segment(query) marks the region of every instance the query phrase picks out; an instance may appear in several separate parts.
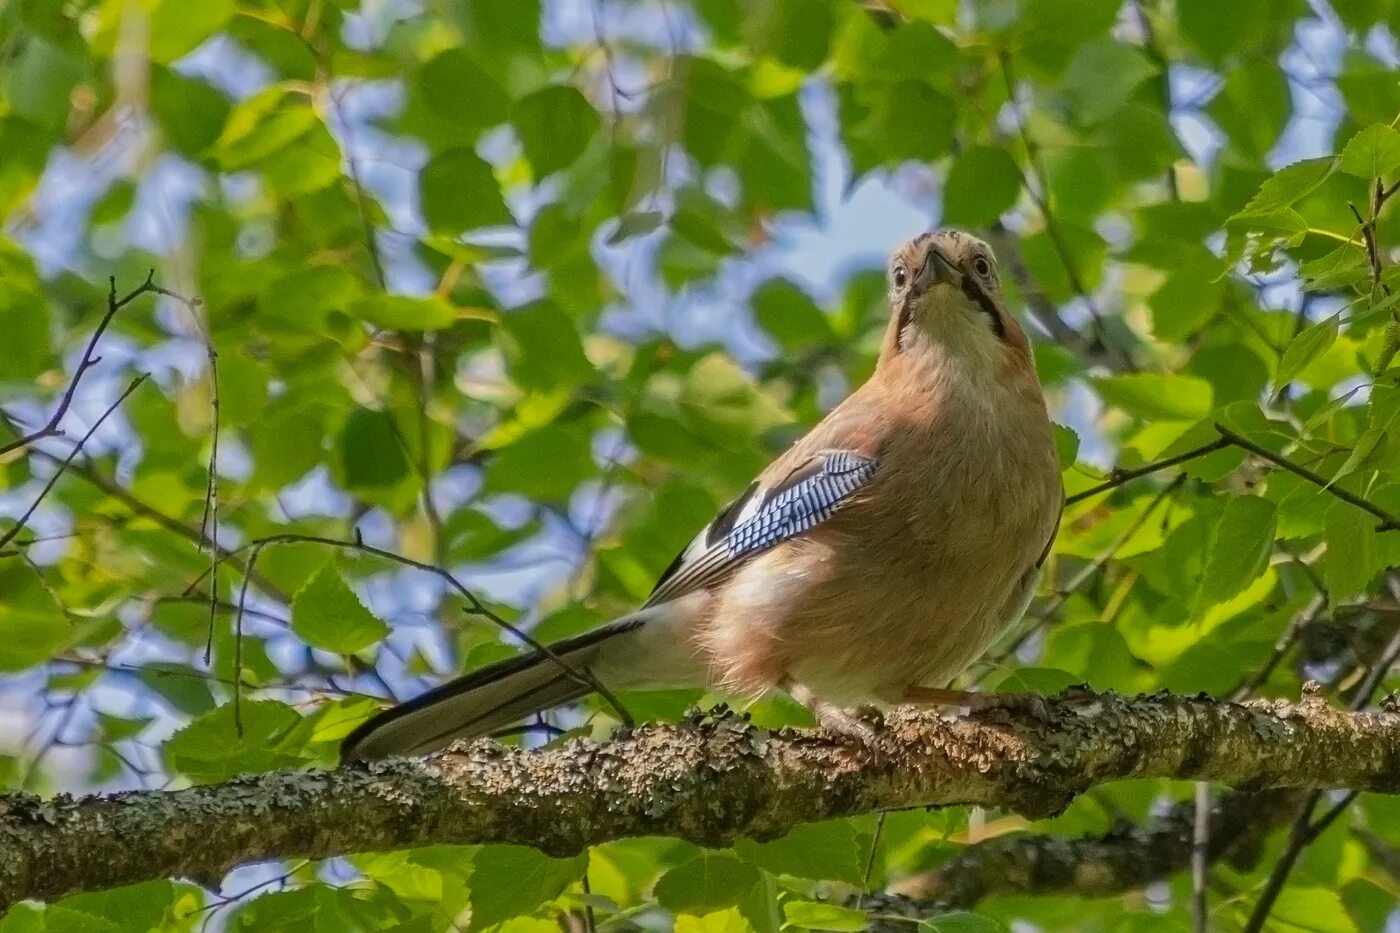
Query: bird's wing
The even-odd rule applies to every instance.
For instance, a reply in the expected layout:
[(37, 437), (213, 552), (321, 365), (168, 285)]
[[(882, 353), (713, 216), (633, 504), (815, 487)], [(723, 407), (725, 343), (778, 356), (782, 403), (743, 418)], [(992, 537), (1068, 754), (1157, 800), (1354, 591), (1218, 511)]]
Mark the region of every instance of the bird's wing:
[(781, 542), (800, 535), (826, 520), (877, 472), (878, 459), (846, 448), (816, 451), (769, 486), (761, 479), (752, 483), (738, 499), (726, 506), (706, 528), (681, 552), (662, 575), (645, 605), (649, 606), (672, 600), (722, 579), (747, 560)]

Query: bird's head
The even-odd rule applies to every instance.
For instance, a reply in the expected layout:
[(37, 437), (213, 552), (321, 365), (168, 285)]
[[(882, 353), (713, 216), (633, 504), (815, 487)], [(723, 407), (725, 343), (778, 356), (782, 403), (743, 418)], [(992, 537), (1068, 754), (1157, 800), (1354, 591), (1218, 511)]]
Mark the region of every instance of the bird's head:
[(892, 317), (883, 352), (888, 356), (934, 344), (948, 353), (991, 361), (1028, 358), (1029, 347), (1023, 331), (1007, 310), (1002, 293), (996, 260), (991, 248), (979, 238), (959, 231), (944, 230), (919, 235), (901, 245), (890, 257), (888, 277)]

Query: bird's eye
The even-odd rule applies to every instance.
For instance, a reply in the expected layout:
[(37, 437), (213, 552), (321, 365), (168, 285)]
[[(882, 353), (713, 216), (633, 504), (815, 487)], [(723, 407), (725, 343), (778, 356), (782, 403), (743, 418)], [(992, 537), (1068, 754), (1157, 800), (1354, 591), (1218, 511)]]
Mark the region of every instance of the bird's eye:
[(984, 256), (976, 256), (973, 261), (973, 268), (977, 275), (983, 278), (990, 278), (993, 271), (990, 261)]
[(907, 280), (907, 272), (903, 266), (896, 266), (893, 272), (893, 280), (895, 287), (901, 289), (905, 287)]

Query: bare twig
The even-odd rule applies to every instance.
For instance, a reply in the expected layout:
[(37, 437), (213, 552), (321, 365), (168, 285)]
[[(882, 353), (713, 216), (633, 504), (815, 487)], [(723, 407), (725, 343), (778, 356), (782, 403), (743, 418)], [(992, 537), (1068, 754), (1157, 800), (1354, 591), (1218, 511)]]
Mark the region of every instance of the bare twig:
[(1208, 921), (1209, 911), (1207, 892), (1208, 873), (1210, 860), (1211, 818), (1212, 795), (1209, 782), (1199, 781), (1195, 783), (1194, 807), (1190, 864), (1192, 884), (1191, 913), (1194, 933), (1208, 933), (1209, 925)]
[(1378, 530), (1385, 531), (1400, 529), (1400, 517), (1349, 491), (1301, 465), (1261, 446), (1217, 423), (1214, 427), (1224, 440), (1304, 479), (1337, 498), (1367, 512), (1381, 520)]
[(1033, 621), (1011, 645), (994, 659), (994, 665), (1012, 656), (1035, 634), (1048, 624), (1069, 598), (1105, 567), (1125, 544), (1144, 527), (1159, 506), (1173, 494), (1185, 480), (1185, 473), (1179, 475), (1169, 484), (1161, 489), (1134, 520), (1117, 535), (1104, 550), (1082, 568), (1040, 609)]
[(1024, 179), (1024, 187), (1043, 217), (1046, 233), (1060, 260), (1071, 288), (1084, 304), (1093, 320), (1098, 342), (1118, 356), (1123, 368), (1133, 370), (1137, 368), (1129, 350), (1119, 346), (1109, 338), (1106, 322), (1093, 297), (1085, 286), (1049, 201), (1046, 182), (1047, 176), (1040, 158), (1039, 148), (1027, 128), (1018, 104), (1016, 90), (1018, 84), (1009, 51), (1002, 49), (999, 54), (1000, 67), (1013, 120), (1026, 152), (1033, 179)]
[[(147, 519), (167, 530), (196, 543), (201, 540), (199, 530), (194, 526), (169, 515), (141, 499), (106, 475), (86, 465), (59, 457), (37, 448), (32, 455), (55, 466), (68, 462), (67, 472), (120, 502), (136, 515)], [(284, 601), (288, 598), (274, 582), (259, 573), (253, 580), (263, 591), (276, 596)], [(230, 562), (241, 571), (246, 570), (246, 563), (227, 548), (218, 545), (217, 550), (223, 560)]]
[(1231, 442), (1222, 438), (1180, 454), (1131, 469), (1114, 469), (1107, 480), (1088, 489), (1067, 497), (1064, 504), (1069, 506), (1099, 494), (1116, 488), (1136, 479), (1206, 455), (1230, 446)]
[[(251, 541), (231, 551), (230, 556), (252, 550), (248, 563), (251, 572), (258, 552), (267, 546), (300, 543), (315, 544), (367, 554), (437, 576), (467, 601), (469, 612), (487, 619), (523, 642), (543, 657), (558, 665), (571, 679), (597, 693), (611, 706), (623, 724), (633, 726), (632, 717), (609, 689), (586, 668), (579, 668), (572, 665), (547, 646), (491, 610), (468, 588), (446, 569), (366, 544), (356, 536), (356, 540), (344, 540), (313, 535), (283, 533)], [(208, 575), (208, 571), (190, 584), (186, 591), (190, 592)], [(244, 604), (247, 591), (246, 576), (239, 599), (239, 606)]]
[(138, 287), (121, 298), (117, 297), (115, 276), (110, 278), (107, 310), (89, 340), (73, 376), (46, 424), (37, 430), (14, 441), (0, 445), (0, 460), (11, 452), (30, 446), (40, 440), (61, 435), (60, 424), (72, 404), (79, 384), (85, 374), (103, 358), (95, 354), (98, 344), (116, 314), (139, 296), (151, 292), (164, 293), (153, 281), (155, 270), (151, 269), (146, 280)]
[(138, 375), (93, 424), (65, 458), (60, 462), (39, 494), (11, 528), (0, 535), (0, 548), (4, 547), (12, 541), (26, 525), (33, 515), (86, 444), (100, 427), (133, 392), (148, 378), (147, 374)]
[[(1324, 792), (1319, 789), (1310, 793), (1301, 807), (1290, 832), (1288, 844), (1269, 876), (1242, 933), (1260, 933), (1293, 868), (1305, 849), (1323, 833), (1349, 806), (1355, 797), (1354, 793), (1345, 794), (1321, 817), (1314, 822), (1311, 815)], [(1400, 655), (1400, 631), (1397, 631), (1356, 689), (1348, 706), (1355, 713), (1367, 706), (1386, 675)]]
[(1273, 646), (1269, 655), (1264, 662), (1231, 696), (1232, 700), (1240, 701), (1255, 693), (1268, 679), (1290, 649), (1304, 631), (1321, 617), (1328, 607), (1328, 600), (1325, 593), (1319, 592), (1305, 610), (1297, 615)]

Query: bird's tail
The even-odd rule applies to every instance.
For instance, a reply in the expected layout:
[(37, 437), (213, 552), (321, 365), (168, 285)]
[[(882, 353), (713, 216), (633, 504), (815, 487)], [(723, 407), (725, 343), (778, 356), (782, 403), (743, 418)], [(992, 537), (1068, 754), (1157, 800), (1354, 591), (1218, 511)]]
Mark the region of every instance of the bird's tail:
[(375, 759), (393, 755), (424, 755), (458, 739), (482, 737), (531, 715), (581, 698), (594, 691), (583, 674), (593, 666), (605, 644), (612, 650), (647, 623), (646, 613), (637, 613), (550, 646), (553, 657), (537, 652), (497, 662), (441, 685), (406, 702), (376, 714), (347, 735), (340, 751), (344, 762)]

